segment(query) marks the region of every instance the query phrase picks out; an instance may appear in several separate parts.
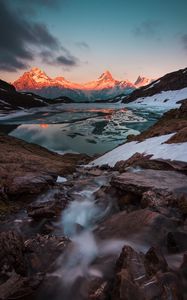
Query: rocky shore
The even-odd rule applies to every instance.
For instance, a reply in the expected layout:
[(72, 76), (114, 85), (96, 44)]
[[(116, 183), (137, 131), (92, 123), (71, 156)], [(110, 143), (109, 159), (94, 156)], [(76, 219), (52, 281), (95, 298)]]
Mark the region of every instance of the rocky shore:
[[(35, 299), (96, 300), (153, 300), (157, 299), (170, 300), (187, 299), (187, 163), (183, 161), (174, 161), (161, 159), (153, 159), (148, 155), (137, 153), (125, 161), (118, 161), (114, 167), (107, 166), (84, 168), (91, 158), (80, 155), (69, 154), (62, 156), (53, 153), (41, 147), (27, 143), (5, 135), (0, 135), (1, 156), (0, 161), (0, 206), (1, 222), (0, 245), (0, 299), (18, 299), (31, 300)], [(136, 141), (142, 141), (147, 138), (175, 132), (169, 143), (182, 143), (187, 142), (187, 118), (186, 101), (180, 108), (166, 113), (159, 122), (147, 131), (136, 137)]]

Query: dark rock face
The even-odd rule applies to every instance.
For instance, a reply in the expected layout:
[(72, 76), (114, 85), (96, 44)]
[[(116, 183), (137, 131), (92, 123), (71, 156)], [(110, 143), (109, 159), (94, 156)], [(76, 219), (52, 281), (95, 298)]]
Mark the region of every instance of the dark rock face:
[(74, 102), (69, 98), (67, 97), (61, 97), (53, 100), (42, 97), (31, 92), (29, 93), (23, 93), (16, 91), (15, 87), (12, 85), (4, 81), (0, 80), (0, 112), (7, 113), (16, 110), (33, 108), (34, 107), (41, 107), (50, 105), (55, 104), (66, 103), (70, 103)]
[(166, 160), (158, 159), (151, 159), (151, 155), (146, 155), (138, 153), (135, 153), (131, 158), (125, 161), (118, 161), (114, 167), (114, 170), (118, 171), (121, 173), (128, 171), (128, 169), (132, 168), (147, 169), (158, 170), (173, 171), (177, 171), (182, 173), (187, 174), (187, 163), (183, 162), (179, 162)]
[(50, 219), (61, 214), (62, 210), (67, 206), (68, 200), (67, 198), (63, 197), (63, 195), (61, 195), (61, 199), (56, 199), (42, 203), (34, 203), (30, 205), (29, 206), (27, 210), (28, 212), (28, 216), (37, 221), (39, 220), (46, 219)]
[(125, 300), (138, 299), (142, 300), (165, 299), (182, 299), (180, 288), (180, 284), (179, 279), (176, 274), (170, 271), (164, 258), (158, 250), (151, 248), (146, 254), (138, 253), (128, 246), (125, 246), (122, 251), (120, 256), (116, 264), (116, 271), (114, 279), (111, 283), (110, 290), (111, 295), (110, 300)]
[(40, 107), (48, 105), (48, 104), (45, 98), (40, 97), (33, 94), (25, 94), (17, 92), (13, 86), (4, 81), (0, 80), (0, 99), (4, 102), (0, 102), (0, 110), (3, 111), (8, 111), (6, 112), (13, 110), (20, 109), (20, 107), (25, 108)]
[(0, 266), (1, 270), (0, 272), (1, 274), (5, 273), (5, 274), (13, 271), (14, 270), (17, 274), (24, 275), (26, 272), (26, 268), (24, 256), (24, 251), (25, 249), (22, 237), (20, 235), (13, 231), (7, 231), (9, 232), (4, 232), (0, 233)]
[(142, 204), (144, 207), (151, 206), (155, 207), (171, 205), (178, 205), (178, 201), (182, 196), (187, 194), (187, 176), (173, 171), (152, 170), (147, 169), (136, 173), (131, 173), (127, 172), (113, 178), (111, 184), (119, 190), (123, 191), (123, 193), (132, 193), (138, 196), (142, 197)]
[(33, 238), (26, 241), (25, 244), (26, 254), (27, 252), (28, 267), (31, 273), (34, 274), (39, 272), (48, 273), (46, 272), (51, 272), (55, 270), (55, 263), (60, 254), (61, 255), (68, 244), (69, 240), (63, 237), (59, 237), (44, 235), (39, 235), (35, 238)]
[(9, 231), (0, 233), (0, 299), (36, 299), (35, 292), (43, 280), (45, 273), (53, 271), (55, 267), (55, 262), (57, 258), (63, 251), (68, 243), (68, 240), (62, 237), (43, 236), (39, 235), (35, 238), (24, 241), (20, 235), (13, 231)]
[(142, 87), (134, 91), (129, 95), (125, 97), (123, 101), (124, 103), (128, 103), (133, 101), (141, 97), (145, 97), (154, 95), (155, 94), (162, 92), (160, 91), (177, 90), (182, 89), (186, 87), (187, 87), (187, 68), (177, 71), (167, 74), (159, 79), (144, 87)]
[(102, 222), (96, 230), (95, 233), (98, 238), (103, 240), (112, 239), (127, 239), (132, 242), (147, 247), (147, 245), (164, 245), (165, 238), (166, 234), (173, 230), (174, 230), (175, 226), (174, 222), (168, 218), (156, 212), (152, 211), (148, 209), (141, 209), (128, 213), (125, 211), (115, 214), (107, 219), (106, 221)]

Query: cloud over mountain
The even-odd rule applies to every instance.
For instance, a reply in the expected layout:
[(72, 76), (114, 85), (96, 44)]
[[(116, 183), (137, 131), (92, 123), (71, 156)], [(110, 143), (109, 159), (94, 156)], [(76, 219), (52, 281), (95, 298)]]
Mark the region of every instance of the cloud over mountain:
[[(53, 60), (63, 65), (71, 67), (77, 65), (78, 59), (73, 56), (66, 48), (62, 47), (60, 42), (49, 30), (45, 24), (24, 17), (24, 15), (21, 15), (18, 10), (13, 10), (10, 5), (9, 1), (1, 0), (0, 19), (0, 32), (1, 36), (0, 51), (0, 70), (9, 71), (15, 71), (27, 68), (31, 61), (33, 61), (36, 56), (46, 52), (53, 51)], [(44, 2), (49, 5), (52, 2), (48, 0)]]

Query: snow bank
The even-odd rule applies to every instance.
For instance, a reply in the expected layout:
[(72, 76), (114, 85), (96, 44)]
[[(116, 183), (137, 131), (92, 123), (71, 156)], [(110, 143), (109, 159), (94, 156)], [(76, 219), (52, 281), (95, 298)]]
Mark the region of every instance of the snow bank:
[(159, 158), (164, 159), (177, 160), (187, 162), (187, 143), (169, 144), (164, 144), (169, 138), (176, 133), (164, 135), (157, 137), (149, 138), (142, 142), (135, 141), (124, 144), (105, 154), (99, 158), (91, 162), (88, 166), (100, 166), (106, 164), (112, 167), (119, 161), (128, 159), (137, 152), (140, 153), (151, 154), (153, 155), (152, 159), (156, 159)]
[(145, 106), (161, 107), (164, 109), (178, 108), (182, 104), (177, 104), (178, 101), (183, 100), (187, 98), (187, 87), (179, 90), (162, 91), (161, 93), (160, 93), (150, 96), (139, 98), (136, 100), (126, 105), (126, 107), (136, 106), (137, 107), (138, 106), (143, 107), (141, 106), (147, 107)]

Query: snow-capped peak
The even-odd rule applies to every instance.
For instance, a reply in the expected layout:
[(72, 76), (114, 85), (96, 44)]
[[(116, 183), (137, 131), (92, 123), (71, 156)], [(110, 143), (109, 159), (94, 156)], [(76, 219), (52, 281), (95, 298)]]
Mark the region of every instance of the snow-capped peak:
[(34, 81), (39, 83), (43, 82), (51, 80), (49, 79), (51, 78), (47, 76), (45, 72), (36, 67), (33, 68), (29, 71), (27, 72)]
[(101, 76), (97, 79), (99, 80), (101, 80), (104, 81), (102, 80), (107, 81), (114, 81), (114, 79), (111, 73), (109, 72), (111, 71), (106, 70), (105, 72), (101, 74)]
[(137, 80), (134, 82), (136, 83), (134, 83), (137, 88), (150, 84), (153, 80), (142, 76), (138, 76)]

